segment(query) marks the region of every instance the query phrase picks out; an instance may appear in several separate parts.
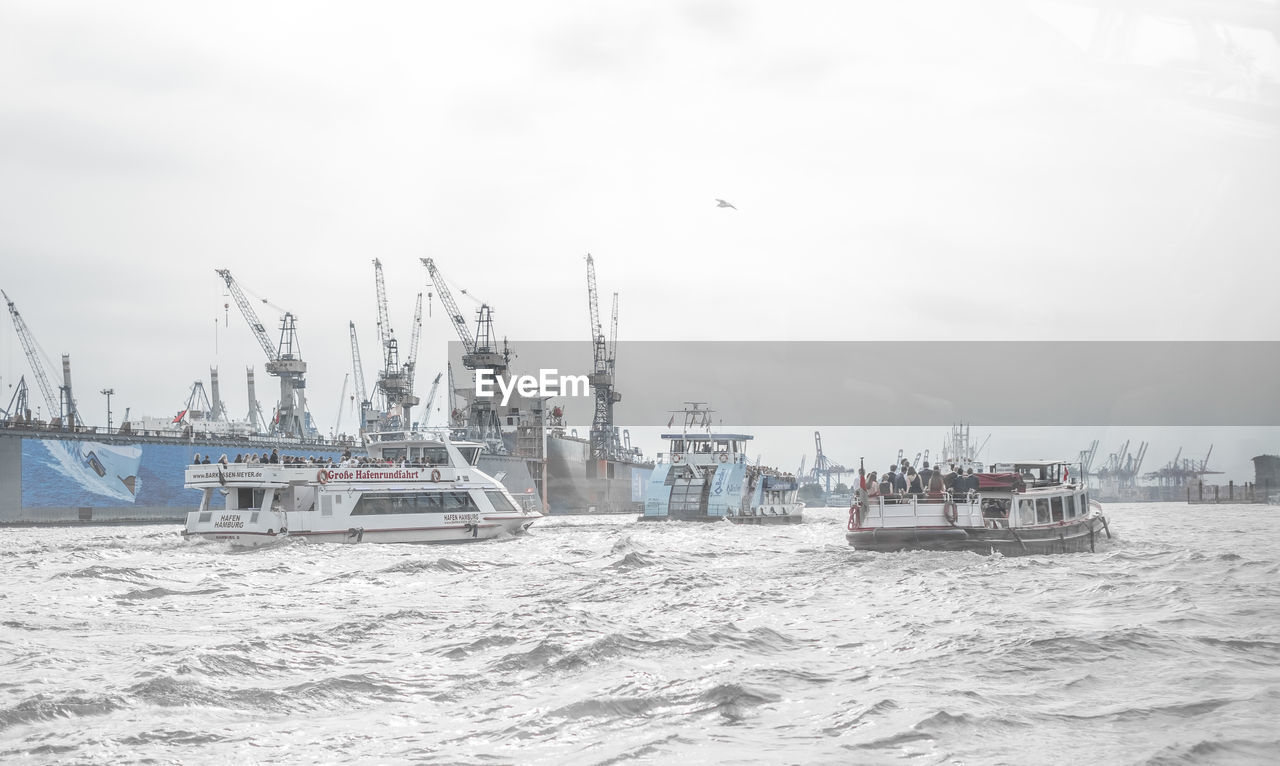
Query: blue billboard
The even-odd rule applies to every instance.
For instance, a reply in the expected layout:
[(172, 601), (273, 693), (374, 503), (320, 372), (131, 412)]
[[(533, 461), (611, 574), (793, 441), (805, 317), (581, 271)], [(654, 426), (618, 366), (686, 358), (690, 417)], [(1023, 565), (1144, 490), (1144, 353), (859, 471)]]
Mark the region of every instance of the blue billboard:
[[(62, 439), (27, 438), (22, 440), (22, 508), (99, 507), (106, 508), (151, 507), (194, 507), (199, 503), (200, 492), (183, 488), (185, 468), (203, 445), (139, 443), (125, 444)], [(281, 450), (282, 455), (336, 457), (337, 453)], [(211, 450), (229, 449), (224, 445), (210, 445)], [(215, 461), (223, 453), (217, 452), (210, 457)], [(233, 451), (227, 457), (235, 459)]]

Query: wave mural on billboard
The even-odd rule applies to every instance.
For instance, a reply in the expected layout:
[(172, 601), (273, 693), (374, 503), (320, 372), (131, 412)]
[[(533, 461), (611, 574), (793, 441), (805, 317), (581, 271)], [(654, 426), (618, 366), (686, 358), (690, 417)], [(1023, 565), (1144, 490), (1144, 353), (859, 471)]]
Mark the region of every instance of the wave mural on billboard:
[[(22, 507), (30, 508), (97, 507), (101, 508), (148, 507), (194, 507), (199, 503), (200, 492), (183, 488), (185, 469), (198, 449), (187, 445), (141, 443), (135, 444), (111, 444), (88, 441), (32, 438), (22, 440)], [(335, 456), (337, 453), (308, 453), (282, 449), (281, 454)]]

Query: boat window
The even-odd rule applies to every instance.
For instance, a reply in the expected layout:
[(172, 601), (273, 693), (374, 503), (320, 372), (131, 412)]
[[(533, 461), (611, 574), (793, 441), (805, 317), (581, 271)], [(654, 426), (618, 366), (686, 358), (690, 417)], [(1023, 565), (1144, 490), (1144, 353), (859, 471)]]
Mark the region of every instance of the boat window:
[(676, 439), (671, 441), (670, 453), (683, 453), (685, 450), (685, 444), (683, 440)]
[(514, 512), (518, 510), (508, 497), (503, 492), (496, 490), (486, 490), (485, 494), (493, 506), (495, 511), (504, 512)]
[[(476, 446), (470, 447), (460, 447), (459, 451), (466, 462), (470, 465), (476, 465), (479, 457), (480, 447)], [(448, 463), (447, 454), (444, 450), (440, 450), (437, 458), (433, 453), (432, 459), (432, 463), (438, 465), (444, 465)]]
[(468, 492), (445, 492), (440, 494), (443, 502), (443, 510), (446, 512), (470, 511), (479, 510), (471, 496)]
[(1040, 498), (1035, 500), (1036, 510), (1036, 523), (1041, 524), (1046, 524), (1050, 522), (1050, 512), (1048, 499)]
[(1064, 520), (1063, 497), (1053, 497), (1051, 500), (1051, 504), (1052, 520), (1055, 522), (1060, 522)]
[(715, 452), (724, 452), (730, 450), (730, 442), (723, 440), (719, 440), (715, 442)]
[(1076, 517), (1075, 495), (1065, 497), (1066, 512), (1066, 516), (1068, 519)]
[(672, 488), (669, 500), (669, 510), (676, 513), (696, 511), (700, 510), (700, 503), (702, 492), (702, 485), (698, 483), (690, 483), (683, 482), (675, 484)]
[(396, 462), (405, 459), (406, 449), (402, 447), (398, 448), (384, 448), (381, 452), (382, 459)]
[(1035, 524), (1035, 509), (1033, 500), (1024, 498), (1020, 500), (1019, 507), (1018, 526), (1029, 526)]
[(1087, 491), (1079, 495), (1079, 512), (1081, 516), (1087, 515), (1090, 510)]
[(984, 518), (998, 518), (1003, 519), (1007, 518), (1010, 504), (1010, 500), (998, 499), (982, 499), (982, 514)]
[(418, 512), (427, 513), (434, 513), (443, 511), (443, 502), (440, 493), (421, 494), (415, 497), (415, 501)]

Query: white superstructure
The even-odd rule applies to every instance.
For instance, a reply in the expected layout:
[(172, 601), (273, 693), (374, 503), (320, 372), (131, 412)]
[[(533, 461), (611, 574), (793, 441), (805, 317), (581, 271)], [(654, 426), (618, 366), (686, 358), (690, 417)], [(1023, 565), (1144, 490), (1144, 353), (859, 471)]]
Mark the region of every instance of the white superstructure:
[(199, 507), (188, 515), (184, 535), (249, 547), (268, 544), (285, 537), (332, 542), (464, 542), (523, 532), (541, 516), (540, 511), (523, 509), (503, 485), (476, 467), (482, 445), (452, 441), (445, 433), (377, 433), (368, 443), (369, 456), (344, 460), (338, 464), (309, 462), (190, 465), (186, 470), (186, 487), (203, 491)]

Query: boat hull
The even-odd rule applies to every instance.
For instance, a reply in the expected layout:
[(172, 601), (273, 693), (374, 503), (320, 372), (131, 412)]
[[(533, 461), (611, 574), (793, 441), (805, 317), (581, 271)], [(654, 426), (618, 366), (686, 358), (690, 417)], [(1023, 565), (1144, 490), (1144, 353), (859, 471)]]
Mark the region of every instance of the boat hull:
[[(522, 534), (540, 517), (526, 514), (507, 514), (464, 519), (448, 518), (457, 514), (430, 514), (401, 519), (391, 516), (378, 518), (379, 526), (330, 526), (326, 528), (308, 528), (300, 513), (214, 512), (190, 513), (183, 536), (189, 540), (204, 540), (240, 548), (254, 548), (295, 540), (314, 542), (355, 544), (362, 543), (436, 544), (476, 542)], [(291, 520), (296, 526), (288, 527)]]
[(797, 524), (803, 521), (802, 513), (797, 511), (790, 513), (745, 515), (737, 514), (710, 516), (703, 515), (695, 516), (688, 515), (672, 516), (640, 515), (637, 521), (648, 522), (682, 521), (703, 522), (720, 522), (727, 521), (731, 523), (745, 525), (764, 525)]
[(983, 554), (1000, 553), (1006, 556), (1083, 552), (1094, 551), (1099, 541), (1110, 535), (1104, 516), (1097, 515), (1067, 523), (1024, 528), (942, 527), (855, 528), (845, 535), (849, 544), (859, 550), (890, 552), (917, 550), (952, 551), (969, 551)]
[(591, 459), (589, 441), (565, 436), (554, 436), (547, 439), (547, 472), (549, 512), (553, 514), (620, 513), (635, 513), (643, 510), (645, 488), (653, 469), (652, 463)]

